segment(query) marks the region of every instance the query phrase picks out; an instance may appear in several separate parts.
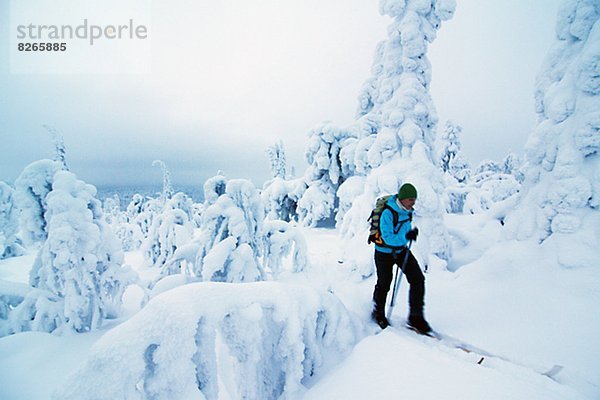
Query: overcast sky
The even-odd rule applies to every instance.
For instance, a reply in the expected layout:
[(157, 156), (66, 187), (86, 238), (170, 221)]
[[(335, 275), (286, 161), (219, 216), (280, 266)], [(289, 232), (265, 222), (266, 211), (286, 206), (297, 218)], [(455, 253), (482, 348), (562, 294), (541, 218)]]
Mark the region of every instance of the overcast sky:
[[(12, 74), (6, 57), (0, 58), (0, 180), (12, 182), (29, 162), (54, 156), (51, 138), (42, 125), (51, 125), (64, 135), (69, 166), (82, 180), (97, 185), (161, 185), (161, 173), (151, 162), (160, 158), (168, 164), (175, 185), (198, 185), (221, 169), (229, 178), (249, 178), (259, 185), (270, 176), (265, 148), (280, 139), (298, 175), (306, 168), (304, 157), (307, 130), (325, 119), (344, 126), (354, 119), (360, 87), (369, 76), (375, 45), (386, 37), (386, 30), (391, 20), (378, 14), (378, 0), (176, 0), (168, 2), (152, 2), (148, 36), (152, 51), (149, 74)], [(533, 91), (536, 74), (554, 39), (554, 27), (559, 0), (459, 0), (455, 17), (444, 23), (428, 53), (433, 67), (432, 94), (440, 119), (440, 129), (449, 118), (463, 127), (463, 151), (473, 165), (486, 158), (501, 160), (510, 150), (519, 154), (535, 122)], [(4, 55), (9, 44), (9, 0), (0, 0), (0, 46)]]

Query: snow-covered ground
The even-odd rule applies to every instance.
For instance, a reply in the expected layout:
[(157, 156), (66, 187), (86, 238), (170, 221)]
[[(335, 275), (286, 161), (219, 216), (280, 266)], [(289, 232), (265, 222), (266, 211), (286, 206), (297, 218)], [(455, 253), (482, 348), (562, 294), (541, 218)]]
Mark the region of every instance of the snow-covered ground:
[[(362, 279), (348, 267), (343, 252), (343, 239), (334, 229), (304, 228), (311, 267), (301, 273), (283, 273), (278, 282), (249, 284), (190, 284), (174, 288), (156, 297), (140, 312), (136, 312), (140, 299), (134, 290), (126, 293), (128, 316), (94, 332), (61, 336), (37, 332), (17, 333), (0, 339), (0, 398), (5, 399), (49, 400), (54, 392), (57, 398), (78, 398), (82, 389), (88, 398), (103, 398), (102, 393), (119, 393), (119, 381), (135, 373), (135, 350), (142, 343), (167, 343), (185, 355), (188, 350), (182, 338), (189, 321), (199, 321), (192, 314), (203, 315), (208, 332), (216, 332), (216, 347), (223, 346), (231, 329), (252, 329), (243, 321), (265, 320), (256, 339), (270, 352), (277, 343), (289, 347), (288, 359), (304, 356), (294, 353), (293, 339), (301, 337), (308, 343), (314, 359), (327, 361), (315, 370), (314, 377), (286, 394), (297, 399), (395, 399), (399, 398), (422, 399), (457, 398), (466, 399), (592, 399), (600, 397), (600, 343), (600, 319), (594, 310), (600, 303), (600, 272), (596, 269), (566, 269), (556, 265), (557, 256), (528, 242), (499, 241), (499, 221), (480, 215), (453, 215), (446, 220), (453, 242), (452, 272), (434, 269), (427, 273), (426, 313), (431, 324), (438, 331), (487, 351), (482, 362), (482, 354), (454, 349), (444, 341), (423, 337), (401, 328), (406, 312), (407, 284), (402, 282), (392, 322), (394, 326), (382, 332), (369, 320), (370, 300), (375, 278)], [(250, 398), (262, 389), (251, 369), (240, 364), (235, 370), (221, 364), (230, 355), (216, 354), (218, 376), (212, 383), (220, 399)], [(321, 345), (306, 338), (306, 332), (298, 336), (277, 324), (284, 319), (289, 326), (303, 326), (293, 318), (310, 318), (313, 311), (322, 307), (322, 303), (356, 335), (347, 336), (348, 329), (325, 329), (332, 337)], [(0, 280), (26, 282), (35, 255), (29, 255), (0, 261)], [(247, 304), (242, 319), (226, 327), (211, 325), (211, 317), (230, 307), (229, 315), (236, 315), (234, 304)], [(172, 365), (173, 371), (153, 371), (175, 387), (187, 369), (176, 359), (160, 365)], [(126, 262), (140, 271), (143, 259), (139, 252), (126, 253)], [(187, 387), (185, 381), (177, 398), (202, 399), (198, 391)], [(289, 366), (274, 352), (270, 355), (272, 371)], [(220, 290), (233, 285), (247, 287), (236, 296)], [(555, 365), (564, 367), (552, 379), (542, 374)], [(285, 377), (293, 384), (294, 371), (286, 371)], [(336, 295), (327, 297), (319, 294), (327, 291)], [(285, 336), (290, 342), (269, 335)], [(262, 315), (271, 313), (268, 322)]]
[[(118, 198), (100, 203), (95, 188), (68, 171), (63, 140), (55, 136), (55, 160), (37, 160), (26, 167), (12, 186), (0, 183), (0, 337), (0, 400), (175, 399), (435, 399), (600, 399), (600, 319), (596, 310), (600, 304), (600, 207), (599, 108), (600, 0), (566, 0), (557, 17), (556, 42), (537, 78), (535, 96), (539, 122), (526, 143), (524, 165), (510, 154), (501, 164), (483, 161), (472, 176), (467, 164), (460, 160), (459, 128), (450, 126), (438, 143), (436, 111), (429, 93), (431, 66), (426, 53), (442, 22), (453, 17), (455, 0), (381, 0), (380, 11), (393, 19), (386, 39), (377, 46), (371, 75), (361, 90), (357, 119), (349, 125), (319, 124), (309, 134), (306, 157), (310, 167), (298, 178), (287, 178), (282, 147), (269, 152), (274, 177), (259, 189), (246, 179), (228, 179), (221, 173), (204, 183), (204, 204), (195, 204), (186, 194), (173, 192), (166, 163), (156, 160), (163, 173), (163, 190), (156, 199), (135, 195), (123, 213)], [(414, 221), (421, 235), (412, 250), (426, 271), (426, 316), (443, 340), (420, 336), (403, 328), (409, 286), (402, 281), (391, 327), (382, 332), (369, 318), (374, 283), (372, 249), (366, 244), (367, 218), (378, 196), (395, 193), (405, 182), (413, 182), (419, 189)], [(315, 228), (336, 221), (339, 230)]]

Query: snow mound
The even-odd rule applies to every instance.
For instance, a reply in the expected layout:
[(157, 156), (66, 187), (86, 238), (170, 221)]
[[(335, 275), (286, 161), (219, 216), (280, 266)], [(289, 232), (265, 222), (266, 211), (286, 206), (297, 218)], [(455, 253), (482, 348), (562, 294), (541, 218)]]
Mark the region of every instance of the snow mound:
[(57, 399), (140, 399), (145, 398), (168, 399), (216, 399), (222, 396), (218, 391), (225, 390), (231, 398), (262, 399), (290, 398), (301, 393), (313, 377), (326, 370), (350, 352), (353, 347), (364, 335), (363, 327), (333, 294), (305, 286), (268, 282), (237, 284), (206, 282), (186, 285), (164, 293), (154, 299), (132, 319), (108, 332), (94, 345), (87, 360), (53, 396)]

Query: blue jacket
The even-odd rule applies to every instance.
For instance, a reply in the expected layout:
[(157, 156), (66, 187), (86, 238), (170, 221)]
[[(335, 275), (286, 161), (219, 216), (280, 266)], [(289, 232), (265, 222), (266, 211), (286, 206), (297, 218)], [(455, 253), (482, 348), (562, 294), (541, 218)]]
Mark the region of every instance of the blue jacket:
[[(398, 223), (394, 228), (393, 223), (393, 216), (391, 211), (386, 207), (383, 211), (380, 218), (380, 229), (382, 238), (385, 244), (398, 248), (406, 245), (408, 241), (405, 237), (406, 233), (412, 229), (411, 221), (413, 212), (405, 210), (396, 203), (396, 196), (390, 196), (387, 202), (388, 206), (397, 212), (398, 216)], [(375, 250), (385, 253), (392, 253), (392, 248), (375, 245)]]

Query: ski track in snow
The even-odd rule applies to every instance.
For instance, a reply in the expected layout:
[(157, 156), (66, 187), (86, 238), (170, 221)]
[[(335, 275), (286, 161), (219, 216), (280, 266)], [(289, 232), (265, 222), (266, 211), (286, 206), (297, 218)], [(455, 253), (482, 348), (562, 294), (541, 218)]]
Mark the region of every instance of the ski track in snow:
[(313, 400), (338, 398), (351, 399), (366, 399), (370, 398), (387, 399), (503, 399), (515, 398), (548, 400), (555, 399), (582, 399), (581, 395), (569, 387), (557, 383), (548, 378), (526, 369), (506, 363), (476, 364), (480, 356), (449, 348), (392, 328), (366, 338), (357, 345), (351, 355), (338, 367), (306, 393), (305, 398)]

